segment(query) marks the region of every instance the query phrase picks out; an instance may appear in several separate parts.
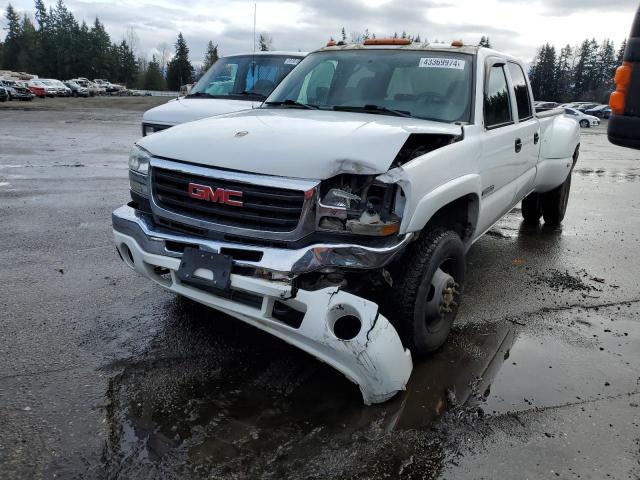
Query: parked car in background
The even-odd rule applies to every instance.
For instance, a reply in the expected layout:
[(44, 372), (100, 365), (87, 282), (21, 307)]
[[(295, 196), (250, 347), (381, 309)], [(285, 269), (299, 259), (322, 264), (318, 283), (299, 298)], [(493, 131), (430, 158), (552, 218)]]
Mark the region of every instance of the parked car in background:
[(107, 80), (101, 79), (94, 79), (94, 82), (101, 87), (104, 88), (105, 93), (110, 94), (118, 93), (120, 90), (124, 89), (124, 87), (120, 85), (111, 83)]
[(32, 101), (35, 95), (31, 92), (25, 82), (11, 81), (13, 90), (11, 94), (12, 98), (23, 101)]
[(68, 97), (72, 95), (72, 89), (65, 85), (65, 83), (61, 81), (56, 79), (52, 79), (51, 81), (57, 86), (61, 96), (63, 96)]
[(13, 87), (15, 82), (13, 82), (9, 80), (0, 79), (0, 85), (4, 88), (8, 95), (7, 100), (11, 101), (15, 97), (16, 93)]
[[(56, 96), (60, 97), (67, 96), (66, 87), (62, 86), (62, 87), (57, 84), (57, 82), (52, 79), (41, 79), (41, 82), (45, 84), (49, 88), (47, 96)], [(53, 95), (48, 95), (50, 91)]]
[(556, 108), (559, 104), (556, 102), (551, 102), (539, 101), (534, 103), (535, 110), (538, 112), (550, 110)]
[(213, 65), (190, 90), (188, 94), (144, 112), (142, 130), (144, 136), (178, 124), (217, 115), (258, 107), (289, 72), (305, 57), (306, 53), (298, 52), (271, 51), (231, 55), (222, 58)]
[(105, 93), (105, 89), (99, 86), (93, 82), (84, 77), (79, 77), (72, 80), (74, 81), (83, 87), (87, 88), (91, 96), (100, 95)]
[(599, 106), (599, 104), (597, 103), (582, 103), (584, 104), (580, 104), (574, 108), (584, 113), (586, 110)]
[(74, 80), (69, 80), (63, 83), (67, 86), (71, 91), (72, 96), (76, 97), (80, 96), (85, 97), (89, 97), (89, 91), (87, 88), (80, 85)]
[(588, 128), (593, 126), (597, 126), (600, 124), (600, 120), (596, 116), (588, 115), (574, 108), (564, 108), (565, 114), (566, 116), (575, 120), (583, 128)]
[(584, 111), (585, 114), (595, 116), (599, 118), (607, 119), (610, 118), (611, 112), (611, 108), (607, 105), (599, 105)]
[(57, 95), (58, 89), (44, 82), (42, 79), (33, 79), (28, 82), (29, 88), (33, 93), (42, 98), (49, 97), (54, 97)]
[(9, 99), (9, 95), (8, 91), (5, 87), (1, 86), (0, 87), (0, 102), (5, 102)]

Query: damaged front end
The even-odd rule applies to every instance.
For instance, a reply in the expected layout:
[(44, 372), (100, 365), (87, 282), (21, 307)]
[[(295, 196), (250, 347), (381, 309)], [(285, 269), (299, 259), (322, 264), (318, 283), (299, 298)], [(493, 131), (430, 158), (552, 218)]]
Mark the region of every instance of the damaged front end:
[[(358, 161), (338, 161), (340, 168), (328, 178), (318, 181), (246, 173), (195, 165), (154, 157), (142, 148), (135, 147), (129, 160), (132, 202), (113, 212), (114, 240), (120, 256), (128, 266), (167, 289), (221, 311), (274, 335), (331, 365), (358, 385), (366, 404), (383, 402), (405, 387), (412, 370), (411, 354), (403, 345), (394, 327), (380, 312), (378, 300), (387, 296), (394, 282), (386, 267), (397, 258), (414, 238), (414, 234), (400, 231), (407, 200), (402, 182), (387, 176), (418, 156), (458, 140), (454, 135), (424, 136), (410, 135), (386, 174), (379, 168), (370, 168)], [(184, 264), (200, 257), (209, 259), (187, 271)], [(232, 192), (235, 200), (227, 205), (220, 203), (224, 192)], [(227, 270), (217, 270), (217, 264), (227, 265)], [(213, 195), (193, 195), (197, 193), (210, 191)]]
[[(372, 246), (344, 243), (317, 243), (296, 249), (286, 249), (205, 239), (166, 231), (157, 227), (152, 216), (129, 205), (121, 207), (113, 213), (114, 240), (120, 256), (129, 267), (167, 289), (230, 315), (265, 331), (301, 349), (333, 367), (359, 386), (364, 403), (368, 405), (385, 401), (404, 389), (412, 370), (411, 354), (403, 346), (395, 329), (381, 313), (376, 302), (350, 292), (344, 272), (378, 272), (408, 244), (412, 235), (378, 246)], [(199, 281), (191, 281), (181, 270), (185, 253), (193, 249), (205, 256), (235, 254), (228, 284), (224, 290), (207, 285), (206, 279), (213, 280), (215, 272), (206, 268), (193, 270)]]

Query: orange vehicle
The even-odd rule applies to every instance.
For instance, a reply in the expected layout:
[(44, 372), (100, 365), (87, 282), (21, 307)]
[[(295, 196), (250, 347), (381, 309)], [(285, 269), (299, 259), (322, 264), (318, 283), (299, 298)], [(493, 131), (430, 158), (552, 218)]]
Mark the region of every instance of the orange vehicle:
[(615, 78), (616, 90), (611, 94), (610, 105), (612, 112), (608, 127), (608, 137), (610, 142), (625, 147), (640, 149), (640, 7), (636, 14), (624, 55), (622, 66), (618, 67)]

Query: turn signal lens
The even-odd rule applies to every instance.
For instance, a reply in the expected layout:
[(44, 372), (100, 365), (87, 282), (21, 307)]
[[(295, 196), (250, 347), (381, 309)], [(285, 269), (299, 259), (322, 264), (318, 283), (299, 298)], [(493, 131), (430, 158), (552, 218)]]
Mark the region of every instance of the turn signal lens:
[(630, 83), (633, 65), (631, 62), (623, 62), (623, 65), (617, 68), (615, 76), (616, 90), (611, 94), (609, 104), (613, 114), (620, 115), (624, 114), (626, 99), (626, 90)]

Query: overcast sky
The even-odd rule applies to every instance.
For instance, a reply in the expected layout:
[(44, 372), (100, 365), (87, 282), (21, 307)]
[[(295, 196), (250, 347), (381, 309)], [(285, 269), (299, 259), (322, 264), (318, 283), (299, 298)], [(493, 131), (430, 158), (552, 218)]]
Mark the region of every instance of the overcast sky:
[[(113, 40), (121, 40), (129, 27), (133, 27), (139, 39), (139, 53), (150, 55), (164, 41), (172, 46), (180, 30), (189, 44), (192, 62), (201, 63), (208, 40), (218, 43), (222, 55), (252, 50), (253, 6), (257, 2), (257, 32), (268, 32), (273, 39), (273, 47), (280, 50), (313, 50), (323, 45), (331, 36), (337, 38), (343, 25), (349, 37), (352, 32), (362, 32), (366, 28), (380, 37), (403, 31), (429, 39), (450, 40), (459, 38), (468, 43), (477, 43), (482, 35), (489, 35), (494, 47), (530, 61), (540, 43), (549, 42), (558, 46), (577, 43), (588, 37), (613, 39), (617, 46), (628, 33), (639, 0), (309, 0), (291, 1), (181, 0), (65, 0), (77, 19), (91, 23), (97, 15), (104, 24)], [(33, 0), (11, 0), (12, 6), (33, 16)], [(49, 6), (55, 1), (44, 1)], [(7, 24), (2, 17), (2, 27)]]

